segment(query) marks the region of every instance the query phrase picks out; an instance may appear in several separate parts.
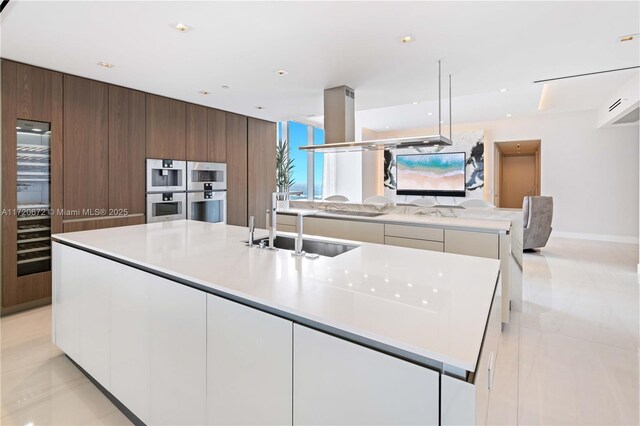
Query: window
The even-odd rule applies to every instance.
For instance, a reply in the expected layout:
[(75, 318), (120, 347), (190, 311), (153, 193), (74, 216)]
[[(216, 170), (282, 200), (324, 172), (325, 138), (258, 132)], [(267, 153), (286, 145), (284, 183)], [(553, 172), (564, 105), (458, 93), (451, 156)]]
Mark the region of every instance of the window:
[(309, 199), (308, 180), (308, 174), (307, 153), (298, 148), (302, 146), (308, 145), (308, 126), (297, 122), (289, 121), (288, 126), (289, 153), (290, 157), (293, 161), (294, 166), (293, 173), (294, 183), (290, 191), (302, 191), (302, 196), (292, 196), (291, 199)]
[(293, 121), (278, 123), (278, 130), (280, 135), (288, 135), (284, 138), (289, 141), (289, 154), (294, 163), (293, 175), (294, 183), (291, 188), (291, 191), (301, 191), (302, 195), (289, 197), (293, 200), (300, 199), (315, 200), (322, 200), (323, 193), (324, 154), (309, 153), (298, 149), (302, 146), (313, 144), (320, 144), (324, 143), (324, 129)]

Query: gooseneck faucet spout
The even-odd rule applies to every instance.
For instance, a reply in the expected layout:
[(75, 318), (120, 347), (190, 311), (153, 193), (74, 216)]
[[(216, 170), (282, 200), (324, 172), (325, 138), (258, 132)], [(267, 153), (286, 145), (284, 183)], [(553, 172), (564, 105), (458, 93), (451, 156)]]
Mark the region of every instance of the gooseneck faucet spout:
[(298, 213), (297, 218), (297, 236), (295, 242), (295, 256), (303, 256), (306, 254), (303, 250), (303, 219), (304, 215), (302, 213)]
[(269, 235), (269, 250), (275, 250), (274, 242), (276, 234), (276, 228), (277, 226), (276, 221), (277, 197), (279, 196), (302, 195), (302, 191), (292, 191), (288, 192), (272, 192), (272, 203), (271, 220), (272, 224), (271, 229)]
[(249, 240), (248, 245), (249, 247), (253, 247), (254, 235), (255, 224), (255, 220), (254, 216), (250, 216), (249, 219)]

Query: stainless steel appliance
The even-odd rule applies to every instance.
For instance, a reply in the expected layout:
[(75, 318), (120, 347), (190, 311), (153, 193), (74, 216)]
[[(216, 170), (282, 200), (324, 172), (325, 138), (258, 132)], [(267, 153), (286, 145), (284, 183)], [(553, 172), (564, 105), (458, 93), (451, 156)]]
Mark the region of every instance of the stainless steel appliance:
[(226, 223), (226, 191), (202, 191), (200, 192), (191, 192), (187, 193), (187, 202), (188, 219), (206, 222), (217, 223)]
[(227, 203), (226, 204), (227, 175), (226, 164), (222, 163), (196, 162), (187, 162), (187, 219), (215, 223), (226, 223), (226, 219)]
[(186, 219), (186, 193), (182, 192), (169, 192), (165, 193), (147, 193), (147, 223), (151, 223), (176, 220), (181, 219)]
[(184, 161), (165, 159), (146, 159), (146, 179), (147, 193), (170, 192), (182, 192), (186, 191), (186, 162)]
[(222, 163), (196, 162), (187, 162), (187, 191), (213, 191), (226, 190), (227, 186), (226, 182), (227, 176), (226, 164)]

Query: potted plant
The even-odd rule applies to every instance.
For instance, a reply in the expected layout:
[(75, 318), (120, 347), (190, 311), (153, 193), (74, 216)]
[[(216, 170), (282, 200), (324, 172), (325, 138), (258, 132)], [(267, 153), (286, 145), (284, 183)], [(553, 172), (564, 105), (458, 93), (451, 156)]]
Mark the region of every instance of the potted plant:
[[(289, 151), (289, 145), (288, 141), (280, 139), (278, 142), (276, 152), (276, 184), (278, 192), (289, 192), (295, 181), (293, 177), (294, 163), (294, 159), (290, 158)], [(277, 199), (277, 209), (288, 209), (289, 200), (289, 196), (279, 196)]]

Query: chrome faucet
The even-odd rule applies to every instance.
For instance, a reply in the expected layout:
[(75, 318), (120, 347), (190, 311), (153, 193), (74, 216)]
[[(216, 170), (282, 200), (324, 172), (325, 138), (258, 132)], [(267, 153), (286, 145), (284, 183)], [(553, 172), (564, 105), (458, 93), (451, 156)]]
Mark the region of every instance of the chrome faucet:
[(254, 235), (255, 224), (255, 220), (254, 216), (250, 216), (249, 219), (249, 240), (248, 245), (249, 247), (253, 247)]
[(269, 250), (276, 250), (274, 243), (275, 238), (276, 234), (276, 220), (277, 198), (279, 196), (298, 195), (302, 195), (302, 191), (293, 191), (289, 192), (272, 192), (272, 201), (271, 220), (272, 224), (269, 235)]
[(304, 216), (302, 213), (298, 213), (297, 218), (296, 224), (297, 230), (297, 236), (295, 242), (295, 251), (294, 256), (304, 256), (305, 252), (302, 250), (303, 246), (303, 220)]

